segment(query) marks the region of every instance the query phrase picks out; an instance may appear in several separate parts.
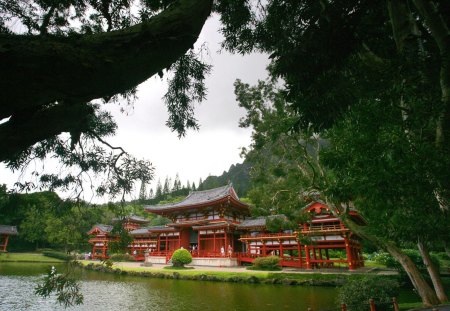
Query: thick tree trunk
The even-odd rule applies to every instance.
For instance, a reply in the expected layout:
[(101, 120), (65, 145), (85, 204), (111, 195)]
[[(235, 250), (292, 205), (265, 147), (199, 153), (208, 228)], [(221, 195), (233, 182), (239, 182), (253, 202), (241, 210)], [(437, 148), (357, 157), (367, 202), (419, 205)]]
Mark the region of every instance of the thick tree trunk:
[(440, 303), (434, 291), (424, 279), (414, 262), (398, 248), (392, 243), (386, 242), (367, 232), (364, 227), (358, 225), (348, 218), (349, 217), (340, 217), (352, 231), (360, 237), (370, 241), (381, 248), (385, 250), (395, 258), (401, 265), (407, 274), (418, 294), (421, 298), (424, 306), (430, 306), (438, 304)]
[(444, 303), (448, 301), (448, 297), (447, 297), (444, 289), (443, 284), (438, 271), (432, 261), (427, 247), (423, 243), (420, 239), (417, 244), (423, 260), (431, 279), (437, 296), (441, 303)]

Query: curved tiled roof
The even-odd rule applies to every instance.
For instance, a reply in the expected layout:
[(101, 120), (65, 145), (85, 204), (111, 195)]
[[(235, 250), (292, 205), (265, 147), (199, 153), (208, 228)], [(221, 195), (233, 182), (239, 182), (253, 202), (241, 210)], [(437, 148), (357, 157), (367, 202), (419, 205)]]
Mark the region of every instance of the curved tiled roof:
[(116, 222), (120, 220), (125, 220), (137, 223), (141, 223), (143, 224), (148, 223), (151, 221), (142, 217), (133, 215), (129, 215), (131, 216), (126, 216), (115, 218), (112, 219), (112, 222)]
[(133, 230), (129, 232), (132, 235), (137, 235), (150, 234), (149, 229), (150, 228), (140, 228)]
[(0, 234), (15, 235), (19, 234), (18, 233), (17, 228), (16, 226), (6, 225), (0, 225)]
[(286, 216), (282, 214), (278, 214), (280, 215), (262, 216), (254, 218), (245, 219), (243, 222), (238, 225), (237, 224), (237, 229), (246, 229), (255, 228), (266, 227), (266, 222), (267, 218), (273, 219), (274, 218), (282, 218), (286, 219)]
[[(231, 196), (236, 200), (239, 201), (239, 199), (236, 194), (231, 184), (225, 186), (213, 189), (201, 191), (194, 191), (189, 194), (185, 199), (181, 201), (176, 203), (172, 203), (161, 205), (146, 206), (144, 207), (147, 211), (151, 212), (155, 212), (168, 210), (185, 207), (193, 206), (207, 203), (212, 202)], [(245, 204), (241, 202), (241, 204), (247, 205)]]
[(92, 227), (92, 228), (89, 232), (93, 231), (96, 227), (97, 228), (103, 232), (107, 232), (108, 233), (112, 231), (113, 227), (113, 226), (101, 224), (97, 224)]

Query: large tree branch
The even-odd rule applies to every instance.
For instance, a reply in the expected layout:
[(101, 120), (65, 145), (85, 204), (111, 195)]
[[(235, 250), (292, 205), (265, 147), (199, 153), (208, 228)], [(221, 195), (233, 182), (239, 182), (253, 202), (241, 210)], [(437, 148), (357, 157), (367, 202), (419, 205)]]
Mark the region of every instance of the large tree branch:
[(148, 21), (123, 30), (97, 34), (63, 37), (50, 36), (0, 35), (0, 88), (2, 92), (0, 99), (0, 119), (14, 115), (15, 112), (47, 104), (55, 101), (74, 102), (88, 102), (93, 99), (107, 97), (126, 91), (143, 82), (156, 73), (169, 66), (187, 51), (196, 41), (204, 23), (211, 12), (212, 0), (179, 0), (179, 1)]
[(89, 129), (91, 117), (94, 117), (94, 110), (92, 106), (85, 104), (60, 104), (44, 109), (40, 109), (24, 115), (17, 115), (13, 117), (7, 122), (0, 125), (0, 143), (2, 147), (0, 150), (0, 162), (5, 161), (12, 160), (29, 147), (38, 142), (64, 132), (74, 132), (78, 133)]

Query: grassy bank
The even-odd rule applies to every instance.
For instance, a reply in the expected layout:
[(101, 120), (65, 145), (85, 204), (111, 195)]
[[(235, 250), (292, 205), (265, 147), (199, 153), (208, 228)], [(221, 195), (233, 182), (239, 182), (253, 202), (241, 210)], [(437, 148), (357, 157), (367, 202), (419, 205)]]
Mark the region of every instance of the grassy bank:
[(253, 283), (281, 284), (290, 285), (336, 286), (341, 285), (350, 278), (360, 278), (365, 274), (337, 273), (335, 274), (331, 273), (327, 274), (319, 273), (294, 273), (286, 272), (252, 271), (248, 270), (240, 271), (226, 271), (188, 269), (184, 270), (169, 270), (162, 267), (132, 267), (113, 265), (111, 269), (91, 261), (80, 260), (79, 263), (88, 269), (111, 273), (137, 276), (161, 278), (193, 280), (230, 282)]
[(58, 263), (63, 262), (62, 260), (45, 256), (43, 254), (39, 253), (0, 253), (0, 262), (27, 262), (48, 263)]

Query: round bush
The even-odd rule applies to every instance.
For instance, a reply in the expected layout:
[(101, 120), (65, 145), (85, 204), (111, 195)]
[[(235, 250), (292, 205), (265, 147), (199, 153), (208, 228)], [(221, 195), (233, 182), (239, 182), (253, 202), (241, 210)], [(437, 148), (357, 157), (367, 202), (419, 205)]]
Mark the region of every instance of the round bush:
[[(337, 301), (337, 303), (346, 303), (349, 310), (355, 311), (360, 310), (365, 311), (369, 309), (367, 305), (371, 297), (377, 304), (390, 302), (393, 297), (398, 297), (400, 286), (397, 280), (384, 277), (371, 277), (365, 276), (358, 279), (352, 279), (346, 282), (339, 290)], [(387, 305), (377, 305), (377, 310), (384, 310)]]
[(172, 260), (173, 266), (183, 267), (186, 264), (188, 264), (192, 262), (192, 256), (189, 251), (188, 251), (185, 249), (179, 249), (175, 251), (172, 256)]
[(254, 265), (249, 269), (254, 270), (279, 270), (281, 269), (279, 265), (281, 259), (277, 256), (268, 256), (266, 257), (259, 257), (254, 260), (252, 264)]

